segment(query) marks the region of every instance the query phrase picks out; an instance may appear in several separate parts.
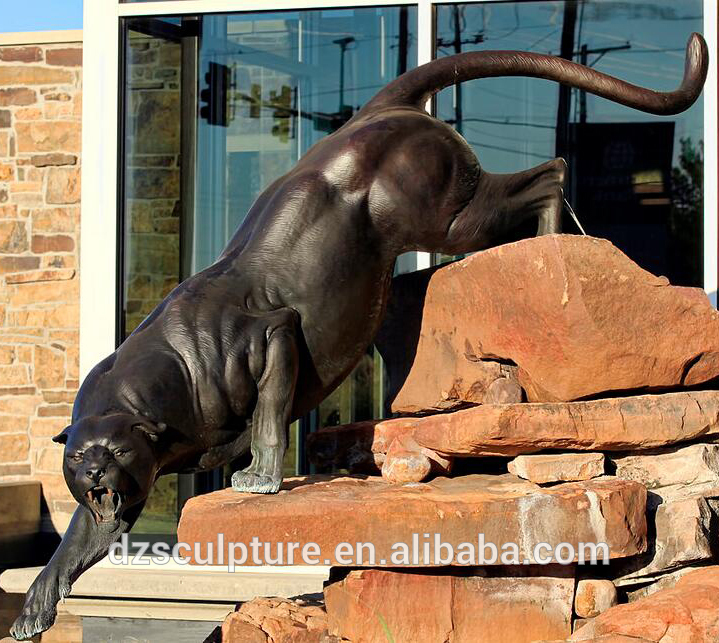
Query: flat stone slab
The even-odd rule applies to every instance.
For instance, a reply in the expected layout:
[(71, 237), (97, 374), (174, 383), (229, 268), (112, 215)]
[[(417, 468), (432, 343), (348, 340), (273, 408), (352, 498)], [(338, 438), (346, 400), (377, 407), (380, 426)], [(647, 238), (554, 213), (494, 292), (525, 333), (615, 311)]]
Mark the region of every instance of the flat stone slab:
[(614, 581), (617, 586), (636, 586), (686, 566), (714, 561), (717, 538), (716, 525), (718, 513), (716, 503), (719, 499), (719, 487), (709, 487), (705, 485), (689, 485), (691, 486), (667, 487), (653, 490), (648, 509), (648, 523), (653, 526), (652, 548), (648, 553), (617, 564)]
[(343, 580), (326, 586), (324, 591), (330, 634), (357, 643), (371, 643), (388, 640), (387, 631), (395, 642), (456, 642), (529, 643), (538, 639), (566, 637), (571, 633), (572, 605), (575, 583), (571, 569), (564, 568), (565, 575), (561, 577), (544, 576), (530, 577), (505, 576), (495, 577), (422, 574), (374, 569), (353, 571)]
[(719, 444), (694, 444), (689, 446), (664, 450), (655, 453), (612, 457), (611, 459), (618, 477), (639, 481), (650, 489), (675, 485), (686, 485), (707, 484), (719, 486)]
[(605, 456), (601, 453), (561, 453), (557, 454), (533, 455), (518, 456), (508, 464), (508, 471), (522, 478), (538, 484), (545, 484), (563, 481), (581, 481), (604, 475), (605, 471)]
[[(379, 478), (315, 476), (289, 479), (277, 495), (242, 494), (229, 489), (192, 498), (185, 504), (178, 528), (178, 541), (189, 545), (193, 564), (229, 564), (228, 543), (244, 544), (248, 558), (242, 563), (242, 548), (235, 547), (234, 558), (238, 565), (276, 564), (293, 565), (314, 563), (301, 555), (302, 548), (314, 543), (310, 553), (319, 565), (417, 566), (487, 564), (519, 564), (536, 562), (534, 548), (538, 543), (548, 543), (553, 551), (540, 553), (547, 561), (563, 562), (555, 559), (554, 548), (561, 543), (571, 543), (577, 560), (581, 543), (607, 543), (610, 558), (630, 557), (646, 550), (646, 489), (639, 483), (607, 477), (580, 483), (566, 483), (546, 489), (509, 475), (471, 475), (458, 478), (437, 478), (431, 482), (395, 486)], [(480, 533), (484, 542), (495, 544), (498, 556), (493, 562), (491, 549), (484, 549), (482, 561), (479, 557)], [(452, 546), (455, 558), (446, 560), (447, 550), (438, 547), (435, 558), (435, 539)], [(337, 545), (351, 543), (354, 553)], [(256, 536), (258, 544), (254, 554), (250, 544)], [(501, 554), (509, 550), (512, 559), (502, 559)], [(299, 544), (290, 553), (288, 543)], [(361, 549), (355, 544), (372, 543)]]
[(545, 450), (630, 451), (651, 449), (700, 439), (707, 441), (719, 439), (719, 391), (694, 391), (574, 402), (484, 405), (451, 413), (431, 415), (419, 418), (401, 418), (379, 421), (370, 421), (323, 429), (308, 436), (308, 447), (311, 460), (317, 464), (350, 468), (381, 466), (390, 444), (398, 436), (411, 437), (419, 446), (447, 456), (469, 457), (476, 456), (512, 456), (535, 453)]

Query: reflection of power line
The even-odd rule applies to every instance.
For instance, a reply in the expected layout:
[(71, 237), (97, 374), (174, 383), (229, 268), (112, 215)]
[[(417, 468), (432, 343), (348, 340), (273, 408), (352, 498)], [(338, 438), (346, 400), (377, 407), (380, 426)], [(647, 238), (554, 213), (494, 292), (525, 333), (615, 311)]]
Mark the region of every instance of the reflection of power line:
[[(581, 45), (580, 52), (574, 52), (574, 56), (579, 53), (580, 58), (580, 63), (585, 66), (592, 67), (598, 63), (608, 52), (632, 49), (628, 40), (624, 45), (608, 47), (589, 49), (586, 44)], [(579, 112), (579, 122), (585, 123), (587, 118), (587, 92), (580, 89)], [(597, 57), (588, 65), (588, 56), (591, 54), (597, 54)], [(583, 5), (582, 7), (582, 15), (583, 13)]]
[(512, 35), (520, 29), (520, 24), (518, 4), (514, 2), (514, 8), (515, 24), (513, 28), (509, 31), (501, 36), (495, 37), (495, 39), (503, 39), (508, 37)]
[(503, 152), (538, 158), (545, 160), (550, 160), (554, 157), (531, 152), (509, 148), (471, 141), (466, 141), (471, 145), (483, 148), (491, 149)]
[[(511, 94), (487, 88), (486, 82), (481, 85), (481, 93), (506, 99), (524, 104), (526, 103), (526, 100), (517, 94)], [(555, 104), (537, 100), (532, 97), (532, 104), (553, 109), (555, 108)], [(479, 79), (483, 81), (497, 82), (501, 81), (503, 82), (508, 80), (508, 78)], [(521, 78), (521, 82), (531, 83), (541, 79)], [(438, 95), (440, 96), (448, 90), (444, 90)], [(516, 81), (519, 79), (515, 78), (511, 79)]]
[(468, 132), (483, 137), (487, 137), (500, 140), (506, 143), (508, 141), (526, 144), (531, 144), (544, 145), (552, 135), (548, 132), (546, 137), (534, 138), (535, 137), (530, 138), (527, 132), (520, 136), (512, 136), (504, 131), (500, 133), (479, 127), (470, 123), (467, 127)]
[[(264, 53), (275, 53), (266, 50), (256, 44), (245, 43), (228, 40), (229, 43), (239, 49), (216, 49), (206, 48), (201, 50), (201, 56), (205, 57), (210, 56), (214, 57), (225, 56), (258, 55)], [(314, 44), (308, 48), (314, 50), (329, 47), (336, 47), (334, 40), (329, 42)], [(369, 36), (361, 38), (355, 38), (355, 42), (358, 44), (380, 40), (381, 36)], [(276, 46), (276, 50), (288, 52), (299, 52), (300, 46)], [(388, 39), (398, 40), (401, 37), (398, 35), (384, 36)], [(246, 51), (242, 51), (242, 47), (248, 48)], [(389, 47), (392, 48), (396, 47), (396, 45)], [(302, 49), (307, 50), (307, 46)]]
[(530, 46), (529, 44), (528, 50), (532, 51), (535, 47), (558, 32), (559, 28), (557, 27), (540, 38), (534, 42)]
[(635, 50), (624, 52), (626, 54), (636, 55), (637, 54), (651, 54), (673, 52), (684, 52), (685, 50), (684, 46), (679, 48), (672, 48), (650, 49), (646, 49), (639, 51)]
[(332, 113), (306, 110), (299, 110), (295, 107), (290, 107), (288, 101), (281, 98), (289, 96), (289, 92), (282, 92), (281, 96), (269, 101), (259, 99), (259, 97), (236, 92), (234, 98), (249, 103), (251, 107), (250, 118), (258, 118), (263, 110), (270, 111), (275, 119), (301, 118), (313, 121), (316, 130), (331, 132), (340, 128), (352, 115), (350, 106), (350, 112), (336, 112)]
[[(682, 78), (683, 74), (682, 63), (670, 66), (664, 65), (660, 65), (653, 61), (647, 63), (634, 60), (629, 60), (622, 54), (628, 54), (633, 52), (628, 51), (626, 52), (617, 52), (623, 55), (611, 55), (606, 57), (605, 60), (610, 60), (623, 65), (627, 68), (638, 73), (646, 73), (645, 70), (656, 71), (660, 71), (672, 74), (679, 72), (678, 78)], [(645, 52), (635, 52), (638, 53), (647, 53)], [(678, 77), (675, 75), (674, 78)]]
[[(491, 124), (502, 125), (529, 127), (544, 129), (554, 130), (556, 126), (533, 123), (513, 121), (508, 121), (495, 120), (475, 117), (463, 119), (467, 122), (479, 122)], [(445, 119), (444, 122), (452, 125), (455, 123), (454, 119)]]
[[(632, 38), (633, 45), (638, 48), (650, 51), (665, 52), (671, 50), (661, 48), (656, 45), (642, 42)], [(621, 41), (626, 41), (626, 38), (613, 34), (609, 34), (601, 32), (589, 31), (585, 32), (590, 35), (608, 39), (608, 40)], [(684, 51), (684, 48), (683, 48), (678, 51)]]

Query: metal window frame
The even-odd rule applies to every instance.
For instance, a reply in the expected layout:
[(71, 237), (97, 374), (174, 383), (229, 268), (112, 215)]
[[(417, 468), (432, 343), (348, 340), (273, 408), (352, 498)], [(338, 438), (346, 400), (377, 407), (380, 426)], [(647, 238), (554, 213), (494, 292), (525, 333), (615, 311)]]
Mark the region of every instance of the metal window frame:
[[(418, 65), (432, 60), (432, 41), (435, 5), (450, 3), (454, 0), (392, 0), (384, 2), (373, 0), (272, 0), (270, 10), (266, 0), (178, 0), (130, 3), (122, 3), (117, 0), (93, 0), (84, 4), (84, 82), (82, 192), (81, 243), (80, 258), (82, 275), (80, 287), (80, 374), (83, 379), (95, 364), (115, 349), (117, 321), (119, 276), (118, 209), (120, 194), (119, 154), (121, 149), (119, 122), (120, 78), (120, 18), (127, 17), (218, 13), (225, 12), (329, 9), (400, 5), (417, 6)], [(704, 32), (711, 53), (709, 73), (704, 94), (704, 140), (712, 144), (705, 144), (704, 287), (716, 307), (719, 278), (719, 226), (717, 210), (718, 201), (719, 157), (717, 96), (718, 10), (716, 0), (703, 0)], [(429, 266), (430, 258), (427, 253), (418, 253), (417, 268)], [(479, 3), (492, 3), (503, 0), (468, 0)]]

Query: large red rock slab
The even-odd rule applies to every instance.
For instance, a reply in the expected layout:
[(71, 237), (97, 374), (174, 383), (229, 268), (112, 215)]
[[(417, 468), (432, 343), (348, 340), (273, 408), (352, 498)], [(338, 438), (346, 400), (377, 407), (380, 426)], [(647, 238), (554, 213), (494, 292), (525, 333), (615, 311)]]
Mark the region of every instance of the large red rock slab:
[[(469, 362), (501, 358), (519, 365), (519, 380), (530, 401), (567, 401), (618, 391), (646, 391), (703, 385), (719, 376), (719, 315), (701, 289), (671, 286), (667, 280), (643, 270), (607, 240), (571, 235), (547, 235), (489, 249), (432, 272), (425, 289), (420, 326), (416, 336), (416, 355), (396, 400), (411, 399), (415, 408), (425, 402), (430, 408), (446, 386), (438, 375), (455, 370), (462, 379)], [(404, 404), (392, 408), (396, 410), (412, 410)], [(427, 391), (430, 382), (437, 390)]]
[[(434, 273), (447, 268), (437, 267), (396, 276), (392, 281), (391, 293), (382, 325), (374, 341), (384, 360), (388, 381), (385, 401), (391, 412), (404, 414), (456, 409), (466, 405), (484, 403), (490, 398), (496, 398), (498, 393), (517, 398), (509, 401), (521, 401), (522, 392), (517, 381), (517, 367), (492, 360), (478, 360), (462, 351), (458, 351), (455, 343), (448, 341), (446, 337), (429, 337), (422, 333), (423, 311), (427, 290)], [(495, 382), (500, 382), (500, 392)]]
[(688, 642), (706, 643), (719, 641), (719, 565), (700, 569), (682, 576), (673, 589), (662, 590), (635, 602), (614, 607), (601, 614), (576, 632), (569, 640), (574, 641), (605, 641), (602, 637), (621, 636), (658, 643)]
[[(516, 556), (509, 560), (493, 559), (491, 547), (482, 550), (486, 564), (520, 564), (525, 560), (535, 563), (534, 548), (539, 543), (547, 543), (553, 548), (564, 542), (573, 544), (576, 559), (582, 543), (607, 543), (611, 559), (636, 555), (646, 549), (646, 488), (635, 482), (608, 478), (544, 488), (508, 475), (471, 475), (458, 478), (438, 478), (429, 483), (395, 486), (379, 478), (319, 477), (289, 479), (277, 495), (261, 495), (238, 492), (228, 489), (192, 498), (185, 504), (178, 528), (178, 540), (189, 545), (191, 551), (188, 555), (194, 563), (229, 564), (229, 543), (245, 543), (248, 559), (240, 563), (242, 548), (233, 550), (237, 564), (302, 564), (396, 566), (466, 565), (478, 562), (480, 533), (484, 543), (494, 543), (498, 555), (506, 551), (509, 543), (515, 543)], [(456, 558), (447, 557), (447, 549), (438, 550), (435, 558), (435, 539), (452, 546)], [(461, 544), (470, 544), (476, 557), (461, 556)], [(313, 543), (312, 560), (302, 559), (301, 549)], [(340, 546), (350, 542), (362, 559)], [(256, 537), (258, 544), (254, 558), (250, 545)], [(553, 560), (552, 552), (540, 552), (541, 556)], [(300, 544), (290, 554), (289, 543)], [(355, 543), (372, 544), (359, 550)], [(426, 543), (428, 557), (423, 556)]]
[(403, 418), (366, 422), (323, 429), (308, 436), (308, 448), (311, 460), (318, 464), (344, 467), (381, 465), (392, 441), (399, 436), (411, 437), (419, 446), (447, 456), (512, 456), (535, 453), (543, 450), (632, 451), (650, 449), (700, 439), (708, 441), (719, 438), (719, 391), (696, 391), (563, 403), (549, 403), (485, 405), (464, 410), (418, 418)]
[(346, 578), (325, 587), (325, 597), (330, 633), (348, 639), (354, 643), (371, 643), (391, 640), (399, 642), (438, 641), (452, 643), (491, 641), (495, 643), (527, 643), (543, 638), (567, 637), (571, 632), (571, 624), (574, 578), (569, 573), (564, 577), (493, 577), (437, 575), (378, 570), (351, 571)]

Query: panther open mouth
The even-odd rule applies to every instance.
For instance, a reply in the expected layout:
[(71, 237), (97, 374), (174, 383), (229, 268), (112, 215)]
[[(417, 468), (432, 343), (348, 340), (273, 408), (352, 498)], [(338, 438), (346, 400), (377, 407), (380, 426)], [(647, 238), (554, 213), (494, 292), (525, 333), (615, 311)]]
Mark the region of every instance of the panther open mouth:
[(97, 524), (104, 523), (114, 523), (121, 506), (122, 502), (120, 494), (113, 490), (103, 486), (96, 486), (88, 491), (86, 495), (88, 502), (88, 506), (93, 513)]

